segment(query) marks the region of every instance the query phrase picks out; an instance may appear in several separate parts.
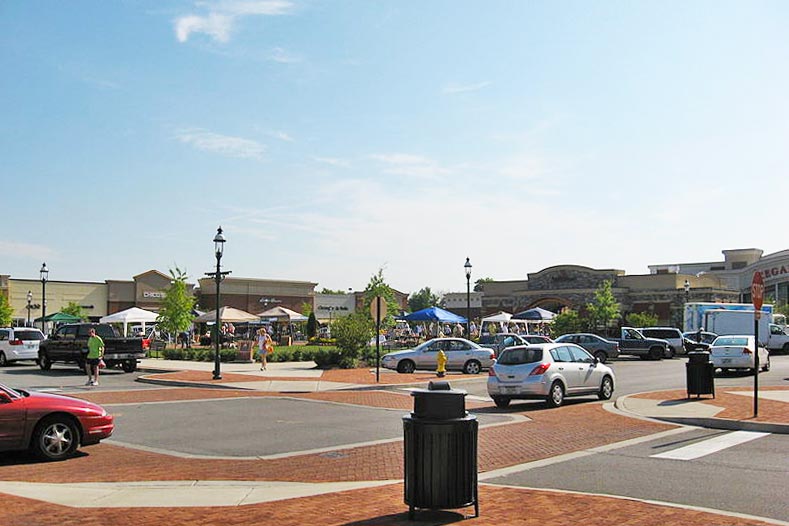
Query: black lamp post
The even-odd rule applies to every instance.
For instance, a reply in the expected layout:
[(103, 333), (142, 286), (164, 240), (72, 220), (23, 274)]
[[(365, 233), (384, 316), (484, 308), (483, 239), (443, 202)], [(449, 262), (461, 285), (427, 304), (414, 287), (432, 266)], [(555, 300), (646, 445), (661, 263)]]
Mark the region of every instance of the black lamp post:
[(690, 288), (691, 288), (689, 280), (686, 279), (684, 282), (685, 302), (686, 303), (690, 302), (689, 301), (689, 296)]
[(221, 272), (221, 260), (223, 253), (225, 240), (221, 226), (217, 229), (217, 233), (214, 238), (216, 262), (216, 271), (211, 273), (205, 274), (214, 278), (216, 287), (216, 309), (215, 332), (214, 342), (215, 344), (215, 365), (213, 373), (213, 380), (222, 380), (220, 368), (220, 346), (221, 334), (220, 330), (221, 326), (220, 313), (220, 284), (224, 277), (230, 273), (230, 271)]
[(32, 308), (32, 291), (29, 290), (27, 294), (27, 325), (25, 326), (31, 326), (31, 312), (30, 312)]
[(47, 268), (45, 261), (40, 270), (40, 280), (42, 284), (42, 332), (46, 333), (46, 296), (45, 289), (49, 271)]
[(466, 337), (470, 339), (471, 337), (470, 324), (471, 318), (470, 295), (470, 284), (471, 272), (472, 266), (468, 257), (467, 256), (464, 266), (467, 283), (467, 312)]

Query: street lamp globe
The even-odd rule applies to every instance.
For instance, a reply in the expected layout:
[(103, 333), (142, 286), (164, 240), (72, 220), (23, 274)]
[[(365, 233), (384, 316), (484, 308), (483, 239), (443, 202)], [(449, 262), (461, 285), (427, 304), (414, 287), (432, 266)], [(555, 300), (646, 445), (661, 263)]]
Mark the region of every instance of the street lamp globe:
[(225, 240), (221, 226), (217, 228), (217, 232), (214, 238), (215, 250), (216, 256), (218, 259), (222, 257), (224, 244), (226, 240)]
[(466, 312), (467, 316), (466, 331), (466, 337), (471, 339), (471, 332), (470, 328), (471, 318), (470, 295), (470, 282), (472, 266), (468, 257), (467, 256), (464, 266), (465, 275), (467, 280), (467, 308)]

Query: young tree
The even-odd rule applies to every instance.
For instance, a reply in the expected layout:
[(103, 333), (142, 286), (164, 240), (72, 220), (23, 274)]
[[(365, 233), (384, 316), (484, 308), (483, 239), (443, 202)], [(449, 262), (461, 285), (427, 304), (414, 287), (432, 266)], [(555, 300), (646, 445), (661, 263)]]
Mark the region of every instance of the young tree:
[(13, 309), (10, 305), (8, 299), (4, 294), (0, 294), (0, 326), (7, 327), (11, 326), (13, 319)]
[(325, 287), (320, 291), (320, 294), (347, 294), (348, 292), (347, 291), (336, 289), (338, 290), (330, 289), (329, 289)]
[(71, 315), (79, 318), (84, 321), (87, 317), (84, 311), (78, 302), (70, 301), (67, 306), (61, 309), (62, 313)]
[(612, 290), (612, 282), (606, 279), (595, 292), (595, 297), (592, 302), (586, 304), (586, 308), (590, 329), (594, 331), (607, 328), (609, 324), (620, 316), (620, 308), (619, 303), (615, 300)]
[(341, 351), (340, 368), (351, 368), (355, 367), (358, 359), (370, 340), (373, 336), (373, 329), (370, 322), (369, 316), (361, 313), (356, 313), (342, 317), (334, 321), (331, 326), (331, 335), (335, 338), (336, 346)]
[(414, 312), (437, 305), (441, 299), (431, 291), (430, 287), (424, 287), (417, 292), (410, 295), (408, 301), (409, 309)]
[(629, 326), (634, 327), (652, 327), (657, 326), (658, 322), (658, 317), (655, 313), (643, 312), (641, 313), (631, 313), (626, 316), (626, 321)]
[(307, 338), (312, 338), (316, 336), (318, 332), (318, 322), (315, 316), (314, 312), (309, 312), (308, 319), (306, 325)]
[(160, 329), (176, 335), (189, 329), (194, 318), (192, 311), (196, 301), (195, 297), (188, 293), (186, 283), (187, 276), (185, 271), (183, 271), (176, 266), (174, 270), (170, 268), (170, 274), (172, 278), (171, 285), (166, 291), (156, 320)]
[(387, 314), (386, 318), (381, 320), (383, 326), (390, 326), (393, 324), (394, 316), (398, 314), (400, 310), (400, 306), (396, 300), (394, 291), (385, 281), (383, 275), (383, 269), (379, 269), (377, 273), (371, 277), (370, 281), (364, 291), (364, 311), (369, 318), (369, 308), (372, 301), (375, 297), (380, 295), (386, 301), (387, 310)]
[(584, 325), (583, 321), (576, 310), (566, 309), (555, 316), (551, 325), (551, 332), (553, 336), (557, 337), (564, 334), (575, 333), (580, 332)]
[(485, 278), (481, 278), (476, 280), (474, 284), (473, 291), (477, 292), (481, 292), (483, 289), (484, 282), (485, 283), (496, 281), (492, 278), (486, 277)]

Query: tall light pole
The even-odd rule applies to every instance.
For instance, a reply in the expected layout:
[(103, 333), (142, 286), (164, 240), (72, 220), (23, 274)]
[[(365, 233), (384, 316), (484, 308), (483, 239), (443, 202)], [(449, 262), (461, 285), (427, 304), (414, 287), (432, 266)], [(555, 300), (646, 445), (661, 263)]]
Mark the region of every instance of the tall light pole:
[(685, 299), (685, 303), (689, 303), (689, 297), (690, 287), (691, 289), (690, 283), (688, 279), (685, 279), (684, 284)]
[(220, 313), (220, 284), (226, 275), (230, 274), (230, 271), (221, 272), (221, 259), (223, 254), (225, 239), (222, 233), (223, 231), (221, 226), (217, 229), (217, 233), (214, 238), (216, 263), (216, 271), (211, 273), (204, 273), (214, 278), (216, 287), (216, 308), (215, 331), (214, 343), (215, 345), (215, 365), (213, 373), (213, 380), (222, 380), (220, 368), (220, 346), (221, 334), (220, 330), (221, 326)]
[(466, 334), (467, 338), (471, 338), (470, 324), (471, 318), (470, 295), (470, 280), (471, 276), (472, 266), (468, 257), (467, 256), (464, 266), (465, 274), (467, 282), (467, 315)]
[(45, 290), (48, 277), (49, 269), (48, 271), (45, 261), (40, 270), (40, 280), (42, 284), (42, 332), (46, 335), (46, 295)]
[(27, 326), (30, 327), (31, 325), (31, 318), (32, 300), (33, 294), (32, 296), (32, 291), (29, 290), (27, 294)]

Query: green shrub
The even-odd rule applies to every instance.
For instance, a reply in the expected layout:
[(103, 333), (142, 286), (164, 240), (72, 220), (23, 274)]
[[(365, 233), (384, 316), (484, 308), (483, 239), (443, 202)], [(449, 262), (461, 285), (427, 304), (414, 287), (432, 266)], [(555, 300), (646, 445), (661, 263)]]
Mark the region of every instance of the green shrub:
[(335, 338), (337, 347), (343, 357), (347, 357), (345, 364), (355, 363), (359, 356), (361, 356), (373, 334), (371, 322), (365, 313), (356, 313), (336, 319), (332, 325), (332, 334)]
[(220, 362), (232, 362), (237, 359), (238, 353), (236, 349), (220, 349)]
[(340, 364), (340, 360), (342, 356), (340, 351), (335, 348), (326, 349), (322, 348), (314, 351), (312, 358), (319, 367), (325, 368)]

